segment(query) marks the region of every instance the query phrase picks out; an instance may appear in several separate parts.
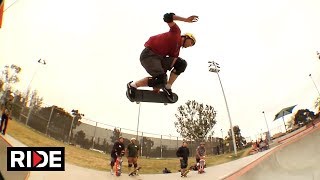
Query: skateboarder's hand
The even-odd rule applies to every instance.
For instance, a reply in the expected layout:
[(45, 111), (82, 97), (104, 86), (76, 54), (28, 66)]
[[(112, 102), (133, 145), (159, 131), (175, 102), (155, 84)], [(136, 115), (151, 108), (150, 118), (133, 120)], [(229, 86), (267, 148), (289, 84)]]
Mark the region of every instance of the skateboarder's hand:
[(194, 23), (192, 22), (197, 22), (199, 17), (195, 15), (188, 17), (185, 22)]

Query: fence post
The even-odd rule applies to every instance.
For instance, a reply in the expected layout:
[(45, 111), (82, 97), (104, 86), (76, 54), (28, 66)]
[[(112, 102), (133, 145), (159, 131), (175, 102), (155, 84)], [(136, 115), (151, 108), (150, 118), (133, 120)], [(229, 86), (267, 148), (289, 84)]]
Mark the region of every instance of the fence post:
[(179, 141), (177, 136), (177, 138), (177, 150), (179, 147), (178, 143)]
[(162, 159), (163, 155), (162, 153), (163, 153), (162, 140), (162, 136), (161, 134), (160, 145), (160, 156)]
[(29, 109), (28, 116), (27, 117), (26, 124), (28, 127), (28, 123), (30, 119), (30, 118), (33, 108), (33, 107), (32, 105)]
[(48, 135), (48, 131), (50, 124), (53, 113), (55, 106), (52, 106), (51, 112), (49, 118), (46, 129), (46, 135)]
[(70, 127), (68, 141), (68, 145), (70, 145), (71, 136), (72, 128), (74, 121), (76, 116), (74, 115), (72, 119), (72, 122)]
[(94, 131), (93, 141), (92, 145), (92, 149), (94, 149), (94, 145), (96, 132), (97, 126), (98, 123), (96, 121), (96, 125)]
[(19, 119), (19, 122), (21, 122), (21, 118), (23, 114), (23, 112), (26, 106), (26, 98), (23, 98), (22, 108), (18, 119)]
[(141, 150), (140, 154), (141, 152), (140, 156), (144, 155), (143, 154), (143, 146), (144, 148), (143, 143), (144, 145), (143, 138), (143, 132), (142, 132), (141, 136), (140, 147), (141, 145), (140, 152)]

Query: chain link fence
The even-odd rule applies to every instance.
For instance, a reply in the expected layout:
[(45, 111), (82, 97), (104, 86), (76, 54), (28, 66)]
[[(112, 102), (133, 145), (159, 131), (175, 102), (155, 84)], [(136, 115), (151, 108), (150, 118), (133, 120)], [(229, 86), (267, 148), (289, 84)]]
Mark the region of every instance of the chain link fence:
[[(130, 141), (131, 138), (135, 138), (140, 147), (140, 155), (144, 156), (147, 158), (151, 157), (154, 158), (161, 158), (176, 157), (176, 150), (181, 146), (184, 139), (180, 137), (168, 135), (163, 135), (144, 132), (121, 128), (95, 121), (85, 117), (80, 117), (70, 113), (61, 108), (54, 105), (50, 105), (43, 103), (40, 105), (30, 105), (31, 103), (24, 102), (23, 98), (16, 96), (13, 101), (12, 115), (13, 119), (42, 133), (59, 141), (86, 149), (91, 149), (106, 153), (110, 152), (114, 143), (120, 135), (124, 138), (124, 144), (127, 145)], [(225, 147), (221, 142), (220, 138), (211, 138), (207, 140), (206, 146), (208, 154), (218, 154), (225, 151), (221, 149)], [(189, 142), (190, 156), (195, 156), (195, 150), (199, 144), (199, 142)]]
[[(46, 135), (62, 142), (83, 148), (96, 150), (106, 153), (110, 152), (114, 143), (120, 135), (124, 138), (124, 143), (125, 145), (129, 144), (131, 138), (135, 138), (140, 147), (140, 154), (141, 156), (157, 158), (176, 157), (176, 150), (181, 146), (184, 139), (176, 136), (155, 134), (122, 128), (98, 122), (85, 117), (78, 116), (78, 114), (71, 114), (63, 109), (54, 105), (50, 105), (43, 103), (40, 105), (29, 103), (24, 102), (22, 98), (16, 96), (13, 101), (12, 116), (15, 120), (28, 126)], [(209, 137), (206, 141), (207, 154), (218, 154), (233, 151), (233, 142), (225, 139), (214, 137)], [(283, 126), (280, 125), (270, 130), (270, 135), (274, 138), (281, 136), (285, 134), (285, 130)], [(266, 132), (260, 132), (252, 139), (249, 137), (245, 138), (248, 143), (257, 140), (266, 138)], [(190, 150), (190, 156), (195, 156), (195, 150), (200, 143), (191, 141), (188, 146)]]

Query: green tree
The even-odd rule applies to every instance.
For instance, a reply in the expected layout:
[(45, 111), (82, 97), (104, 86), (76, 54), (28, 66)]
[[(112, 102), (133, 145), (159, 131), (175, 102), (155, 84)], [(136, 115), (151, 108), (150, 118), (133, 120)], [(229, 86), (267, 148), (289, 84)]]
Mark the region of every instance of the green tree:
[[(241, 135), (241, 130), (238, 125), (234, 126), (233, 125), (234, 136), (235, 134), (236, 147), (241, 149), (242, 148), (243, 148), (246, 143), (246, 142), (245, 138)], [(232, 136), (231, 129), (229, 129), (228, 134), (227, 140), (228, 140), (231, 145), (232, 143), (232, 149), (233, 147), (233, 141)]]
[(185, 104), (178, 107), (178, 113), (174, 115), (176, 116), (177, 120), (178, 121), (174, 122), (177, 132), (184, 138), (191, 140), (204, 140), (212, 129), (216, 123), (216, 112), (212, 106), (208, 105), (201, 104), (195, 101), (188, 100)]
[(41, 97), (39, 97), (38, 92), (39, 91), (35, 90), (31, 93), (30, 102), (29, 100), (30, 104), (30, 107), (33, 107), (33, 111), (38, 111), (40, 110), (43, 103), (43, 98)]
[(315, 115), (314, 112), (311, 111), (307, 109), (302, 109), (298, 110), (294, 117), (295, 126), (297, 124), (305, 124), (309, 121), (314, 119)]
[(120, 135), (121, 135), (121, 131), (119, 129), (115, 128), (114, 127), (113, 134), (110, 138), (112, 143), (113, 142), (114, 142), (119, 139)]
[(142, 142), (142, 150), (143, 154), (141, 155), (146, 156), (146, 158), (150, 157), (152, 147), (154, 146), (154, 141), (151, 140), (151, 138), (143, 137)]
[[(49, 107), (41, 108), (41, 110), (39, 110), (39, 114), (40, 114), (44, 117), (49, 117), (52, 110), (52, 108), (54, 108), (52, 114), (51, 120), (49, 126), (49, 130), (50, 136), (57, 138), (55, 139), (66, 140), (69, 135), (69, 131), (72, 123), (73, 118), (71, 114), (62, 108), (55, 106), (51, 106)], [(75, 128), (74, 126), (71, 128)], [(73, 123), (76, 124), (78, 123)]]
[(92, 141), (88, 140), (90, 139), (85, 138), (83, 144), (82, 143), (82, 148), (86, 149), (90, 149), (92, 144)]
[(82, 131), (78, 131), (75, 135), (75, 143), (81, 146), (84, 144), (85, 139), (85, 135), (84, 131), (80, 130)]
[(1, 77), (0, 80), (1, 88), (4, 88), (4, 90), (8, 90), (12, 88), (12, 85), (20, 81), (18, 75), (21, 71), (22, 70), (19, 66), (12, 64), (11, 66), (7, 65), (5, 65), (3, 70), (2, 71)]

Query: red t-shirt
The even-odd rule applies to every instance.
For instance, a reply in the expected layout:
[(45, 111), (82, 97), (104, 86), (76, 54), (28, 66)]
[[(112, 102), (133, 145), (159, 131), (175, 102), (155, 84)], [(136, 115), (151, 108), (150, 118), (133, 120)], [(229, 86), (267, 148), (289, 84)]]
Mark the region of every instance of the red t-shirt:
[(150, 48), (153, 52), (162, 56), (177, 57), (179, 56), (180, 49), (182, 45), (181, 40), (181, 31), (177, 24), (173, 25), (175, 26), (170, 27), (170, 28), (169, 32), (164, 33), (153, 36), (149, 38), (149, 40), (145, 43), (145, 47), (146, 47)]

